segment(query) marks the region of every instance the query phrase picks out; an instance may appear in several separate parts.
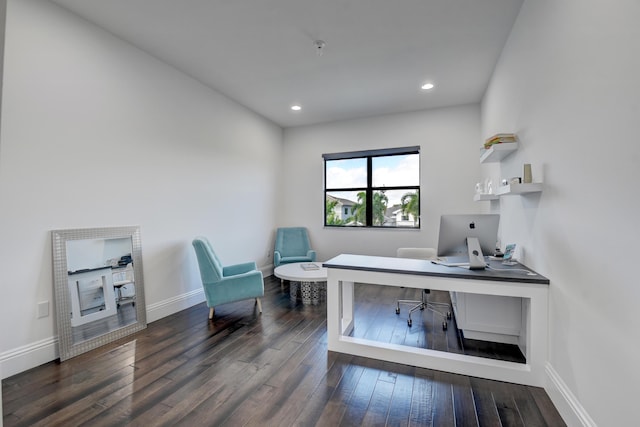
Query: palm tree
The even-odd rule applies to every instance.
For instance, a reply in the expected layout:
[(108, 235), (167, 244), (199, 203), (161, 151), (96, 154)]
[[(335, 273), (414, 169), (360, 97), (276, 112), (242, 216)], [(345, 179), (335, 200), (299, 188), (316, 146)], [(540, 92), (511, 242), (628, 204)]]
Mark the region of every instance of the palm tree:
[(366, 222), (366, 192), (362, 191), (357, 193), (357, 202), (354, 204), (352, 212), (353, 212), (353, 217), (354, 225), (359, 225), (357, 224), (364, 225)]
[(373, 225), (383, 225), (385, 220), (385, 216), (387, 208), (388, 202), (388, 198), (383, 191), (376, 191), (373, 195)]
[(419, 194), (416, 192), (412, 192), (406, 193), (401, 197), (401, 202), (403, 215), (413, 215), (414, 226), (418, 222), (419, 218)]
[[(388, 199), (386, 195), (381, 191), (377, 191), (373, 193), (372, 219), (373, 225), (383, 225), (385, 218), (385, 214), (387, 209)], [(357, 224), (366, 224), (366, 192), (362, 191), (357, 194), (358, 200), (353, 209), (353, 217)]]

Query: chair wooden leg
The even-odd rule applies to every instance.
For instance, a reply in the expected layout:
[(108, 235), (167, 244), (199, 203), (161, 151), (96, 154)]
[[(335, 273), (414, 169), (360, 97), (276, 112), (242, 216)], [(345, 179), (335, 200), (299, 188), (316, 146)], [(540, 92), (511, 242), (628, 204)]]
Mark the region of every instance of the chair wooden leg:
[(256, 298), (256, 304), (258, 308), (260, 314), (261, 312), (262, 314), (262, 309), (261, 302), (259, 298)]
[(284, 279), (281, 279), (281, 291), (284, 292)]
[(209, 319), (213, 319), (214, 313), (215, 313), (215, 309), (214, 307), (210, 307), (209, 315)]

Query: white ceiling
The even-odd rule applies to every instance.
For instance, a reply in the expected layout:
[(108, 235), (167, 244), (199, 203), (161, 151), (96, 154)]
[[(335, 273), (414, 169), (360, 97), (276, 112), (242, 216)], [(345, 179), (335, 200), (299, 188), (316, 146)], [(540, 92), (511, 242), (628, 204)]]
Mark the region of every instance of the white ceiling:
[[(280, 125), (286, 127), (479, 102), (523, 0), (51, 0), (94, 23)], [(314, 40), (326, 41), (322, 56), (317, 56)], [(427, 80), (437, 85), (429, 92), (421, 91), (419, 86)], [(296, 113), (289, 110), (295, 102), (304, 108)]]

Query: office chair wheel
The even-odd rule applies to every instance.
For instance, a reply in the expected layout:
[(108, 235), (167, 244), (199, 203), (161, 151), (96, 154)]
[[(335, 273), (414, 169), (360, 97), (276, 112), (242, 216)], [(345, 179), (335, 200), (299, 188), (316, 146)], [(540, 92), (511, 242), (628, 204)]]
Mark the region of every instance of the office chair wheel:
[(452, 314), (449, 310), (446, 315), (446, 317), (449, 321), (452, 317)]
[(444, 331), (448, 330), (447, 329), (447, 325), (448, 326), (446, 321), (444, 321), (442, 325)]
[(410, 319), (408, 319), (407, 323), (410, 328), (412, 325), (412, 320)]

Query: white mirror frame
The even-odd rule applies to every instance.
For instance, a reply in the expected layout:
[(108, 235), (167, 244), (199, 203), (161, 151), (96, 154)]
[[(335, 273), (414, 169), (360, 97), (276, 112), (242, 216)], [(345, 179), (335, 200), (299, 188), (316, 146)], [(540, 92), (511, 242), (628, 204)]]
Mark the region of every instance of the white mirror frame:
[[(144, 287), (141, 248), (140, 230), (138, 226), (57, 230), (51, 230), (52, 240), (53, 275), (54, 283), (55, 306), (58, 334), (59, 356), (61, 361), (68, 359), (114, 341), (146, 328), (146, 307), (144, 295)], [(136, 289), (135, 305), (137, 318), (136, 322), (114, 330), (102, 335), (77, 343), (73, 342), (71, 319), (71, 302), (68, 284), (67, 242), (73, 240), (102, 239), (114, 239), (116, 238), (131, 238), (132, 250), (132, 256)]]

